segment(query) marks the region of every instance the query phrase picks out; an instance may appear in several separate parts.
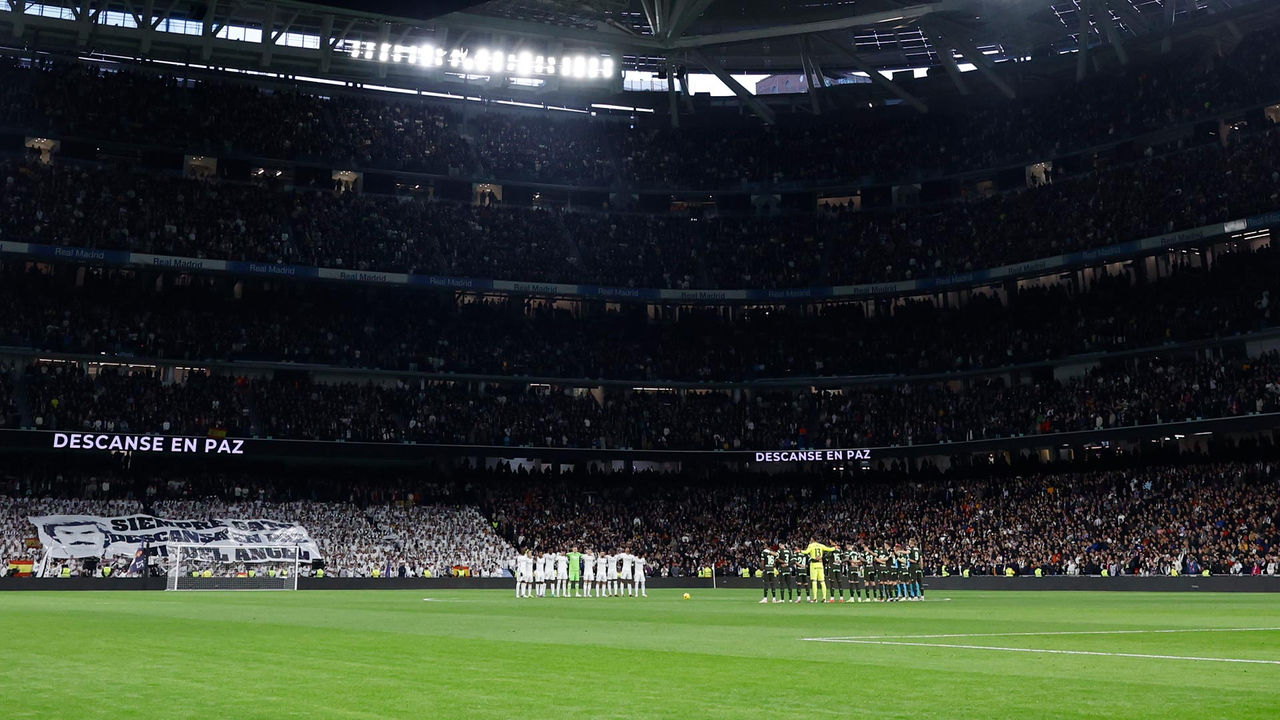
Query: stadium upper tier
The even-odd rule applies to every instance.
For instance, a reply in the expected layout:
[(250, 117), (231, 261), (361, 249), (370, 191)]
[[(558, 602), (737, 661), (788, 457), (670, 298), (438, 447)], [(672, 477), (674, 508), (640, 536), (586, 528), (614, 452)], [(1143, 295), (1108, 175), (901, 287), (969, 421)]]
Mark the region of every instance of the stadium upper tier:
[(170, 270), (86, 270), (74, 263), (35, 264), (25, 259), (0, 259), (0, 346), (68, 354), (149, 358), (171, 362), (260, 361), (399, 371), (635, 382), (727, 382), (881, 374), (907, 375), (979, 370), (1039, 363), (1065, 363), (1068, 356), (1115, 351), (1167, 352), (1169, 343), (1210, 342), (1239, 345), (1276, 324), (1271, 298), (1280, 298), (1280, 256), (1267, 245), (1249, 251), (1247, 243), (1227, 242), (1203, 251), (1172, 253), (1079, 282), (1051, 277), (1048, 282), (910, 299), (732, 308), (554, 303), (517, 297), (458, 296), (452, 291), (178, 274)]
[(255, 156), (329, 163), (338, 168), (453, 174), (458, 177), (664, 191), (673, 189), (738, 190), (752, 186), (813, 186), (907, 182), (980, 169), (1039, 162), (1179, 125), (1280, 101), (1280, 60), (1272, 50), (1273, 31), (1251, 33), (1223, 58), (1199, 48), (1072, 84), (1048, 81), (1013, 64), (999, 69), (1020, 92), (1019, 99), (973, 98), (921, 114), (905, 106), (840, 112), (831, 118), (794, 117), (770, 127), (718, 116), (700, 123), (695, 115), (679, 130), (665, 128), (663, 119), (594, 118), (571, 115), (560, 119), (492, 104), (482, 107), (412, 98), (345, 94), (328, 87), (321, 89), (262, 89), (239, 80), (207, 79), (70, 63), (30, 69), (9, 60), (0, 72), (0, 125), (38, 134), (167, 146), (190, 154)]
[[(11, 560), (39, 558), (24, 541), (36, 532), (27, 517), (48, 514), (120, 515), (147, 512), (167, 517), (260, 517), (303, 524), (319, 545), (328, 577), (440, 576), (452, 565), (466, 565), (479, 575), (509, 572), (516, 549), (561, 553), (575, 546), (606, 551), (627, 547), (648, 560), (651, 575), (690, 575), (713, 563), (723, 575), (759, 567), (762, 545), (780, 542), (803, 546), (814, 536), (846, 545), (919, 542), (927, 572), (1002, 574), (1006, 567), (1025, 575), (1040, 567), (1045, 574), (1199, 574), (1202, 568), (1217, 574), (1276, 574), (1280, 536), (1273, 517), (1280, 498), (1277, 468), (1273, 462), (1221, 463), (1003, 477), (982, 474), (903, 481), (861, 472), (798, 476), (584, 473), (542, 477), (537, 473), (448, 469), (397, 480), (370, 476), (338, 478), (270, 472), (216, 473), (10, 472), (0, 478), (0, 574)], [(116, 574), (126, 573), (131, 556), (124, 556)]]
[(759, 450), (906, 446), (1152, 425), (1198, 419), (1223, 418), (1280, 411), (1280, 360), (1274, 352), (1255, 358), (1152, 358), (1108, 363), (1079, 376), (1056, 379), (981, 377), (945, 382), (904, 382), (820, 389), (751, 391), (661, 391), (492, 382), (430, 381), (420, 378), (379, 378), (377, 383), (340, 382), (282, 370), (250, 377), (100, 365), (53, 362), (32, 362), (18, 378), (5, 405), (27, 410), (17, 420), (27, 427), (49, 430), (251, 437), (482, 446), (664, 450)]
[(128, 250), (191, 257), (534, 282), (595, 283), (625, 288), (796, 288), (928, 278), (1101, 247), (1280, 209), (1280, 131), (1268, 131), (1234, 135), (1228, 146), (1205, 145), (985, 199), (873, 211), (833, 208), (793, 215), (700, 218), (471, 205), (329, 191), (272, 191), (268, 180), (258, 184), (218, 183), (95, 167), (9, 163), (2, 166), (0, 239), (51, 245)]

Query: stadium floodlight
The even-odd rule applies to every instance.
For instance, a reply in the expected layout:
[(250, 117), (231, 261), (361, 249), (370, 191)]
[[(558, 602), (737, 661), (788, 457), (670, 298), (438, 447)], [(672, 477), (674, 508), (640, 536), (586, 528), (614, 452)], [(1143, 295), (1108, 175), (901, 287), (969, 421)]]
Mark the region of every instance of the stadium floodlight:
[(359, 40), (346, 40), (342, 50), (355, 60), (414, 65), (426, 68), (447, 66), (464, 73), (476, 73), (478, 77), (508, 76), (535, 79), (541, 76), (559, 75), (578, 80), (595, 80), (612, 78), (618, 66), (615, 58), (595, 52), (557, 56), (539, 54), (530, 50), (512, 50), (490, 47), (475, 48), (457, 47), (449, 49), (430, 43), (407, 45)]

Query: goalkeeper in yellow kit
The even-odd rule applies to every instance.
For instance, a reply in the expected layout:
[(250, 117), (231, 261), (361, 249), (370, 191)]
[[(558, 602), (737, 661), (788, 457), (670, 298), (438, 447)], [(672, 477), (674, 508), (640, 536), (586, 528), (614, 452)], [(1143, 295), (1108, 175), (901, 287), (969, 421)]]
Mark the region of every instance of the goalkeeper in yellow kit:
[(825, 554), (837, 550), (839, 546), (830, 546), (819, 543), (812, 537), (810, 544), (800, 553), (809, 557), (809, 571), (811, 590), (811, 602), (818, 601), (818, 590), (821, 589), (821, 601), (825, 603), (829, 599), (823, 564)]

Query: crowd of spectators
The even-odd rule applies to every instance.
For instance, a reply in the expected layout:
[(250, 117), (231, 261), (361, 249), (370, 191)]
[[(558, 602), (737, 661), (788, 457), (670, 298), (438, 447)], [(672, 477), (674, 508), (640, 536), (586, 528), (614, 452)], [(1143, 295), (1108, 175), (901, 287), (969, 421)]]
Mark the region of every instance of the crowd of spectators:
[(721, 288), (785, 288), (925, 278), (1094, 248), (1276, 210), (1280, 201), (1280, 129), (1236, 137), (1228, 146), (1203, 146), (1036, 187), (971, 201), (878, 211), (833, 207), (802, 215), (703, 218), (481, 206), (318, 191), (272, 192), (257, 186), (178, 179), (111, 168), (0, 162), (0, 239), (56, 245), (274, 263), (544, 282), (596, 283), (628, 287)]
[[(459, 564), (482, 576), (507, 573), (517, 550), (562, 551), (575, 547), (609, 550), (624, 547), (647, 559), (654, 575), (692, 575), (708, 565), (727, 575), (757, 568), (764, 545), (805, 545), (811, 537), (846, 545), (919, 542), (929, 574), (1007, 574), (1122, 575), (1277, 574), (1280, 548), (1276, 511), (1280, 506), (1280, 467), (1270, 461), (1144, 465), (1122, 469), (992, 475), (940, 475), (902, 479), (863, 473), (702, 476), (692, 473), (543, 473), (505, 468), (487, 471), (465, 470), (431, 484), (436, 492), (447, 486), (450, 502), (434, 502), (412, 492), (378, 502), (338, 498), (262, 500), (254, 484), (279, 485), (264, 473), (241, 474), (219, 494), (161, 491), (157, 496), (137, 497), (120, 481), (98, 491), (109, 476), (56, 478), (64, 491), (42, 494), (23, 479), (9, 478), (0, 501), (0, 566), (41, 553), (24, 542), (35, 534), (27, 516), (76, 513), (112, 515), (146, 512), (172, 518), (259, 517), (303, 524), (320, 546), (329, 577), (440, 577)], [(363, 484), (366, 493), (378, 481), (374, 477)]]
[(500, 179), (521, 180), (537, 180), (550, 183), (595, 186), (613, 185), (615, 167), (609, 158), (607, 131), (603, 125), (575, 120), (553, 120), (542, 116), (526, 113), (516, 114), (498, 111), (479, 116), (471, 126), (476, 134), (476, 151), (485, 172)]
[(179, 435), (221, 435), (244, 436), (248, 431), (247, 412), (240, 383), (234, 378), (191, 371), (179, 382), (165, 382), (165, 369), (99, 366), (92, 376), (76, 363), (32, 363), (23, 379), (34, 429), (121, 432), (150, 432)]
[(842, 476), (818, 483), (744, 481), (711, 487), (691, 485), (677, 477), (607, 484), (577, 480), (544, 482), (493, 493), (484, 502), (502, 531), (519, 543), (537, 549), (581, 545), (610, 546), (626, 542), (666, 573), (689, 575), (713, 563), (726, 575), (759, 567), (762, 547), (782, 542), (803, 547), (813, 538), (849, 545), (919, 542), (930, 573), (1016, 574), (1031, 574), (1038, 567), (1046, 574), (1168, 575), (1173, 574), (1277, 574), (1280, 543), (1276, 512), (1280, 504), (1280, 469), (1273, 463), (1223, 463), (1067, 474), (883, 483)]
[[(172, 519), (266, 519), (303, 525), (318, 547), (328, 577), (444, 577), (452, 573), (455, 566), (465, 567), (472, 576), (501, 576), (516, 552), (472, 506), (388, 504), (359, 507), (351, 503), (306, 501), (274, 502), (249, 499), (224, 500), (216, 497), (180, 500), (158, 500), (145, 504), (137, 500), (21, 498), (0, 496), (0, 570), (4, 570), (13, 559), (39, 559), (41, 550), (27, 546), (26, 540), (36, 535), (28, 516), (81, 514), (111, 516), (145, 513)], [(65, 564), (77, 575), (88, 569), (84, 562), (50, 563), (41, 568), (45, 576), (56, 577)], [(105, 556), (90, 565), (103, 566), (119, 559)], [(117, 574), (123, 574), (131, 564), (116, 562)], [(311, 567), (302, 568), (304, 575), (314, 574)]]
[(199, 80), (140, 71), (125, 71), (78, 64), (49, 63), (32, 68), (0, 60), (0, 126), (23, 128), (57, 136), (164, 146), (190, 154), (254, 156), (275, 159), (334, 162), (340, 165), (445, 174), (472, 166), (469, 144), (457, 133), (458, 116), (446, 106), (347, 94), (321, 95), (290, 89), (259, 87), (234, 80)]
[(183, 382), (166, 383), (151, 370), (103, 368), (91, 376), (74, 364), (38, 362), (29, 366), (26, 377), (34, 427), (47, 429), (231, 435), (289, 439), (544, 447), (697, 450), (807, 449), (928, 444), (1145, 425), (1280, 411), (1280, 356), (1273, 352), (1256, 358), (1147, 357), (1108, 362), (1079, 377), (1009, 383), (1002, 377), (978, 376), (961, 381), (897, 382), (822, 390), (650, 391), (541, 385), (438, 381), (410, 377), (363, 383), (319, 382), (304, 373), (277, 373), (275, 377), (250, 379), (193, 373)]
[(80, 272), (67, 264), (38, 269), (23, 261), (0, 262), (0, 344), (49, 351), (200, 361), (267, 360), (392, 370), (571, 378), (720, 381), (884, 373), (933, 373), (987, 368), (1058, 359), (1069, 355), (1159, 346), (1167, 343), (1233, 336), (1273, 326), (1270, 297), (1280, 297), (1280, 257), (1268, 247), (1215, 255), (1211, 271), (1187, 255), (1161, 280), (1141, 281), (1128, 271), (1095, 280), (1087, 290), (1074, 290), (1069, 283), (1016, 289), (1004, 302), (997, 294), (979, 290), (957, 306), (940, 307), (934, 299), (823, 305), (815, 309), (789, 306), (739, 309), (729, 318), (722, 308), (672, 308), (669, 317), (652, 318), (643, 304), (578, 314), (519, 297), (458, 303), (452, 293), (311, 283), (287, 283), (194, 276), (157, 278), (131, 271)]
[[(1206, 65), (1164, 61), (1096, 74), (1082, 82), (1044, 83), (1042, 75), (1022, 85), (1014, 76), (1005, 78), (1018, 86), (1019, 98), (986, 104), (965, 103), (951, 107), (935, 105), (924, 115), (907, 106), (843, 113), (836, 122), (781, 123), (766, 127), (685, 126), (680, 128), (648, 127), (620, 135), (623, 176), (644, 187), (731, 188), (760, 182), (801, 186), (858, 178), (882, 182), (921, 180), (972, 169), (1038, 162), (1160, 129), (1280, 99), (1280, 60), (1269, 32), (1249, 34), (1232, 52)], [(1016, 75), (1019, 66), (1011, 63), (1004, 67)]]
[(452, 105), (422, 99), (382, 98), (294, 88), (258, 87), (239, 80), (194, 79), (147, 71), (48, 62), (31, 68), (8, 59), (0, 69), (0, 124), (48, 134), (171, 146), (195, 153), (231, 153), (344, 163), (363, 168), (483, 174), (503, 179), (600, 186), (720, 189), (758, 183), (836, 182), (862, 178), (899, 183), (979, 167), (1041, 161), (1099, 144), (1280, 100), (1279, 74), (1270, 31), (1251, 32), (1227, 55), (1206, 60), (1189, 47), (1173, 58), (1163, 57), (1075, 82), (1045, 82), (1042, 72), (1022, 78), (1022, 64), (1011, 63), (997, 69), (1020, 91), (1017, 100), (991, 97), (960, 103), (939, 102), (925, 115), (906, 107), (859, 109), (822, 118), (788, 117), (773, 127), (716, 118), (673, 130), (664, 118), (611, 119), (571, 116), (560, 119), (491, 105), (466, 124)]
[(14, 428), (20, 424), (20, 414), (16, 405), (14, 394), (14, 363), (0, 360), (0, 428)]

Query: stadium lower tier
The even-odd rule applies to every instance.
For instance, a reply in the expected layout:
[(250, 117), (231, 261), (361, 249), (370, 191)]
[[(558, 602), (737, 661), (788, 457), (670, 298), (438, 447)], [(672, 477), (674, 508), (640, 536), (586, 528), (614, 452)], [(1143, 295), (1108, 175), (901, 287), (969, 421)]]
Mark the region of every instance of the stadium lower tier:
[[(304, 574), (337, 577), (437, 577), (459, 572), (480, 576), (512, 576), (518, 553), (624, 555), (643, 558), (651, 576), (689, 576), (714, 566), (719, 574), (749, 575), (770, 565), (768, 550), (807, 547), (812, 539), (843, 548), (920, 547), (922, 569), (929, 574), (1063, 574), (1068, 575), (1277, 574), (1280, 542), (1275, 514), (1280, 504), (1280, 467), (1273, 462), (1219, 463), (1002, 477), (931, 477), (927, 482), (869, 477), (856, 473), (801, 476), (740, 475), (711, 478), (643, 473), (537, 475), (521, 472), (463, 470), (446, 477), (402, 479), (389, 488), (302, 477), (292, 482), (277, 474), (240, 476), (197, 474), (42, 473), (0, 477), (0, 568), (25, 572), (29, 562), (45, 575), (66, 576), (142, 573), (133, 562), (139, 548), (162, 573), (171, 531), (190, 542), (191, 537), (177, 528), (224, 528), (271, 520), (278, 527), (299, 526), (324, 560), (304, 566)], [(243, 565), (230, 562), (226, 572), (243, 572)]]
[(434, 444), (663, 450), (775, 450), (914, 445), (1158, 424), (1188, 420), (1230, 417), (1280, 411), (1280, 355), (1272, 351), (1258, 357), (1154, 357), (1107, 362), (1077, 376), (1061, 379), (974, 377), (963, 380), (780, 390), (675, 390), (557, 386), (522, 383), (441, 381), (414, 377), (375, 376), (360, 383), (323, 381), (306, 373), (280, 370), (249, 375), (211, 374), (193, 368), (140, 366), (109, 362), (38, 361), (9, 372), (9, 397), (0, 397), (0, 407), (9, 407), (8, 421), (30, 429), (381, 442), (413, 441)]
[(294, 265), (520, 281), (600, 284), (628, 288), (797, 288), (920, 279), (1040, 259), (1268, 213), (1280, 209), (1280, 132), (1272, 128), (1220, 144), (1202, 145), (1029, 188), (968, 201), (878, 210), (831, 206), (798, 214), (698, 217), (475, 205), (344, 192), (273, 188), (272, 180), (240, 184), (142, 173), (135, 167), (117, 169), (32, 161), (0, 163), (0, 238), (7, 241)]
[(1265, 241), (1255, 250), (1247, 243), (1225, 242), (1201, 251), (1172, 253), (1116, 272), (1091, 276), (1086, 288), (1078, 278), (997, 290), (982, 288), (938, 297), (754, 308), (557, 305), (541, 299), (456, 297), (453, 292), (179, 274), (170, 271), (97, 268), (12, 258), (0, 261), (0, 346), (26, 347), (49, 352), (122, 355), (179, 361), (259, 360), (384, 369), (544, 377), (667, 381), (722, 381), (883, 373), (927, 373), (987, 368), (1061, 359), (1067, 355), (1153, 347), (1172, 342), (1225, 338), (1275, 326), (1270, 298), (1280, 296), (1280, 256)]

